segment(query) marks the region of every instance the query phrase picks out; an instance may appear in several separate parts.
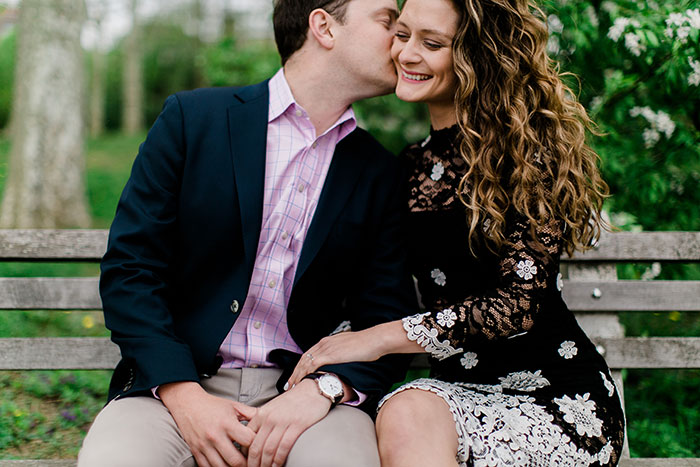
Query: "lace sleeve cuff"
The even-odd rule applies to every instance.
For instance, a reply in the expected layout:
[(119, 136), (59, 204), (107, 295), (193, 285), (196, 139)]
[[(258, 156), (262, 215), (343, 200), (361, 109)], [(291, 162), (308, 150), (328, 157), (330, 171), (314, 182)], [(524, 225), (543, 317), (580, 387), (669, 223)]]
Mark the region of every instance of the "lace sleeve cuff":
[(449, 340), (440, 341), (438, 337), (439, 330), (436, 328), (429, 329), (424, 323), (424, 318), (431, 315), (429, 313), (423, 313), (403, 318), (403, 326), (407, 333), (408, 339), (416, 342), (435, 358), (439, 360), (443, 360), (453, 355), (463, 352), (463, 348), (453, 348)]

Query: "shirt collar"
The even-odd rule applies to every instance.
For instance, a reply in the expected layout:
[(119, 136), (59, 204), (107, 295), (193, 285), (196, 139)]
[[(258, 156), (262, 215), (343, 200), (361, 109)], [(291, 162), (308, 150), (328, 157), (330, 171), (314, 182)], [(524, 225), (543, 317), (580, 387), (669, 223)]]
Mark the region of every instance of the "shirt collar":
[[(269, 90), (270, 94), (268, 118), (268, 123), (270, 123), (286, 112), (292, 112), (301, 111), (305, 118), (306, 112), (295, 100), (288, 83), (284, 74), (284, 69), (280, 68), (276, 74), (269, 80)], [(356, 118), (352, 107), (348, 107), (345, 111), (335, 123), (327, 132), (336, 127), (341, 126), (340, 131), (340, 139), (346, 136), (353, 131), (357, 126)]]

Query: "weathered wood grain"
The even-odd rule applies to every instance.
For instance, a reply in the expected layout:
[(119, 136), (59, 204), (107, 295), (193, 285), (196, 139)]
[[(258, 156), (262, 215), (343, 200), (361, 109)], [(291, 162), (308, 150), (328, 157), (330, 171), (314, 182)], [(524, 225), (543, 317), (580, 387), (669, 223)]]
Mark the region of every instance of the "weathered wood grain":
[(103, 255), (106, 249), (107, 239), (107, 230), (49, 230), (45, 229), (5, 230), (0, 230), (0, 260), (8, 261), (37, 260), (84, 261), (98, 261)]
[(603, 236), (596, 247), (582, 254), (578, 253), (572, 258), (564, 257), (564, 261), (576, 262), (581, 261), (657, 261), (684, 262), (695, 262), (700, 261), (700, 232), (666, 231), (668, 232), (624, 232), (608, 233)]
[(700, 281), (636, 281), (624, 280), (612, 282), (608, 281), (573, 281), (565, 280), (562, 292), (565, 301), (572, 311), (655, 311), (700, 311)]
[[(700, 337), (659, 337), (641, 338), (628, 337), (624, 338), (592, 338), (604, 356), (609, 366), (613, 369), (647, 369), (700, 368)], [(429, 367), (427, 355), (421, 354), (414, 358), (411, 367), (416, 369)]]
[(114, 369), (119, 359), (120, 353), (118, 347), (106, 338), (0, 338), (0, 370), (34, 370), (57, 369)]
[(55, 310), (100, 310), (102, 306), (98, 291), (98, 278), (0, 278), (0, 309), (11, 310), (36, 310), (40, 309)]

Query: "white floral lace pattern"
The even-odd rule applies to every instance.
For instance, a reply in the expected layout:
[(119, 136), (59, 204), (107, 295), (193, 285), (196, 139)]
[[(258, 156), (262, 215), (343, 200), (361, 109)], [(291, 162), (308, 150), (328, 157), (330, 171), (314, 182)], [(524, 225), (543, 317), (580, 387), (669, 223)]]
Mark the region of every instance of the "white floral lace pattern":
[(599, 452), (593, 455), (580, 448), (553, 422), (554, 418), (545, 408), (537, 404), (532, 396), (524, 395), (510, 395), (499, 393), (497, 386), (490, 390), (487, 384), (473, 391), (468, 384), (445, 382), (433, 379), (419, 379), (400, 387), (380, 401), (379, 407), (396, 394), (407, 389), (418, 389), (431, 392), (441, 397), (447, 403), (455, 421), (458, 438), (457, 461), (461, 467), (472, 465), (476, 467), (499, 466), (517, 467), (558, 465), (563, 466), (587, 466), (599, 461), (603, 465), (609, 461), (612, 447), (609, 443)]
[(611, 397), (614, 395), (615, 390), (615, 386), (613, 382), (609, 380), (606, 374), (601, 371), (600, 374), (603, 380), (604, 385), (608, 391), (608, 396)]
[(430, 178), (434, 181), (439, 181), (444, 173), (445, 169), (441, 162), (438, 162), (434, 164)]
[(559, 355), (566, 359), (571, 359), (578, 354), (578, 349), (573, 341), (563, 341), (558, 350)]
[(468, 370), (475, 367), (478, 363), (478, 357), (476, 353), (472, 352), (466, 352), (460, 360), (461, 365)]
[(525, 392), (532, 392), (538, 389), (551, 385), (550, 381), (541, 375), (541, 370), (537, 370), (536, 372), (524, 371), (510, 373), (505, 377), (499, 377), (502, 388)]
[(437, 321), (439, 325), (448, 328), (453, 327), (457, 318), (457, 314), (452, 310), (447, 308), (442, 311), (437, 313)]
[(430, 329), (425, 326), (423, 322), (424, 318), (431, 313), (424, 313), (402, 318), (403, 326), (407, 334), (408, 339), (416, 342), (435, 358), (439, 360), (443, 360), (449, 357), (463, 352), (463, 348), (453, 348), (449, 340), (440, 341), (438, 338), (438, 330), (434, 328)]
[(436, 268), (431, 271), (431, 277), (437, 285), (441, 286), (445, 286), (446, 282), (446, 276), (441, 270)]
[(526, 280), (532, 279), (537, 273), (537, 268), (534, 264), (532, 260), (528, 260), (522, 261), (522, 260), (518, 262), (516, 272), (518, 276)]
[(589, 400), (590, 394), (586, 392), (584, 395), (576, 394), (575, 399), (571, 399), (567, 394), (560, 398), (555, 398), (554, 402), (558, 404), (560, 410), (564, 415), (563, 419), (567, 422), (574, 425), (578, 434), (582, 436), (594, 437), (602, 435), (602, 426), (603, 422), (595, 415), (596, 406), (595, 401)]

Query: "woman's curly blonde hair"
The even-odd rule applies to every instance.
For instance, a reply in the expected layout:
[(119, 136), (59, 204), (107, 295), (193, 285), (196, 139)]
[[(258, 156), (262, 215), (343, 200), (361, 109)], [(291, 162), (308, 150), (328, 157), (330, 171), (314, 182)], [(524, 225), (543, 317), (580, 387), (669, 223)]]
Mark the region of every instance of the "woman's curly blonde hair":
[(453, 44), (454, 68), (459, 82), (455, 100), (458, 122), (461, 132), (460, 153), (467, 163), (468, 170), (460, 183), (460, 198), (468, 209), (470, 245), (481, 235), (479, 227), (487, 219), (491, 219), (486, 239), (491, 250), (497, 250), (505, 243), (506, 211), (514, 209), (529, 220), (533, 233), (537, 227), (560, 218), (565, 224), (563, 236), (564, 248), (571, 255), (575, 249), (585, 250), (598, 239), (604, 224), (600, 214), (608, 189), (598, 170), (599, 157), (586, 143), (587, 130), (595, 131), (593, 123), (570, 89), (563, 82), (557, 67), (546, 53), (548, 34), (543, 12), (528, 0), (451, 0), (462, 16)]

